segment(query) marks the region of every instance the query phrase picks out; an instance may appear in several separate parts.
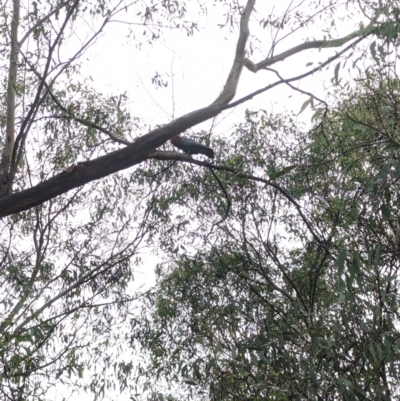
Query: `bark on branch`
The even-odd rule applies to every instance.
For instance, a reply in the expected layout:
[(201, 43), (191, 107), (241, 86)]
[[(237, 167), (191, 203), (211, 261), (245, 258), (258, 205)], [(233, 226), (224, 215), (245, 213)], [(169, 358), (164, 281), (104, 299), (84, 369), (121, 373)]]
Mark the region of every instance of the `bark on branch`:
[(0, 217), (4, 217), (30, 208), (87, 183), (104, 177), (116, 172), (130, 167), (140, 163), (146, 160), (154, 149), (160, 146), (175, 135), (184, 131), (219, 114), (222, 110), (217, 106), (210, 106), (187, 114), (162, 127), (158, 128), (139, 138), (132, 144), (122, 149), (110, 153), (96, 159), (74, 165), (57, 175), (33, 187), (17, 193), (1, 198), (0, 199)]
[[(231, 103), (223, 106), (212, 105), (187, 114), (162, 127), (156, 129), (141, 137), (131, 145), (91, 161), (72, 166), (63, 172), (31, 188), (0, 199), (0, 217), (4, 217), (30, 208), (87, 183), (104, 177), (113, 173), (133, 166), (162, 153), (153, 151), (177, 134), (218, 115), (222, 111), (238, 105), (271, 88), (284, 83), (301, 79), (315, 72), (317, 68), (299, 76), (284, 80), (278, 81)], [(363, 39), (363, 36), (334, 56), (328, 59), (322, 66), (330, 63)], [(210, 164), (199, 164), (204, 162), (195, 161), (198, 164), (209, 168)], [(178, 153), (180, 158), (189, 157)], [(188, 159), (176, 159), (186, 161)]]

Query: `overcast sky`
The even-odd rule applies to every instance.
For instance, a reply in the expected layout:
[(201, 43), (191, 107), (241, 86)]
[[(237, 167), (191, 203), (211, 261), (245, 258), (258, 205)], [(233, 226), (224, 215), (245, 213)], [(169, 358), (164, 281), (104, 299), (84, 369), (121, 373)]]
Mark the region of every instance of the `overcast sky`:
[[(207, 16), (202, 17), (199, 26), (201, 30), (189, 38), (184, 31), (173, 30), (166, 33), (164, 38), (156, 42), (152, 47), (143, 45), (141, 50), (137, 49), (134, 40), (127, 38), (129, 26), (122, 24), (110, 24), (103, 35), (87, 54), (82, 73), (92, 78), (94, 87), (101, 92), (118, 94), (126, 91), (132, 102), (132, 111), (157, 124), (167, 123), (173, 116), (177, 117), (211, 103), (221, 91), (232, 64), (238, 32), (230, 33), (227, 28), (221, 29), (217, 26), (225, 21), (221, 11), (216, 7), (210, 7), (212, 12)], [(240, 110), (250, 107), (264, 108), (277, 113), (292, 109), (297, 112), (308, 97), (295, 92), (286, 86), (282, 85), (245, 104)], [(276, 13), (279, 6), (283, 10), (290, 2), (286, 0), (282, 1), (258, 1), (250, 25), (251, 33), (260, 39), (263, 52), (257, 52), (250, 58), (256, 63), (267, 56), (271, 41), (267, 32), (261, 29), (258, 21), (274, 7)], [(309, 50), (273, 66), (286, 78), (307, 71), (306, 64), (312, 62), (316, 65), (335, 53), (335, 49)], [(244, 69), (242, 75), (236, 99), (277, 80), (271, 72), (260, 71), (256, 74)], [(295, 84), (306, 90), (313, 90), (317, 96), (324, 97), (329, 80), (333, 76), (334, 62), (327, 73), (322, 72)], [(323, 26), (319, 25), (313, 29), (290, 36), (278, 45), (275, 54), (286, 50), (301, 43), (307, 36), (314, 39), (324, 39)], [(356, 29), (348, 21), (340, 22), (336, 19), (338, 33), (336, 37), (342, 37)], [(151, 83), (151, 79), (156, 71), (170, 80), (166, 88), (157, 88)], [(136, 21), (137, 16), (121, 15), (125, 21)], [(224, 119), (233, 111), (228, 111), (218, 118)], [(139, 38), (143, 29), (139, 25), (136, 29)], [(187, 20), (191, 18), (189, 9)]]

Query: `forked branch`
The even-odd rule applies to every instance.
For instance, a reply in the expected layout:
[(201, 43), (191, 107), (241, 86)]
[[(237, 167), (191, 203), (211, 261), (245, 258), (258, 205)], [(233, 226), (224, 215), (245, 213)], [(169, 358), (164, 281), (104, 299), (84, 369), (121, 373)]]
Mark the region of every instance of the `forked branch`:
[(272, 57), (267, 58), (257, 63), (253, 63), (251, 60), (247, 59), (244, 62), (244, 66), (250, 71), (255, 73), (262, 69), (284, 60), (289, 57), (305, 50), (312, 49), (333, 48), (342, 46), (353, 39), (360, 37), (366, 37), (374, 33), (377, 28), (371, 24), (368, 27), (357, 30), (344, 37), (332, 40), (318, 40), (306, 42), (292, 48), (284, 52)]

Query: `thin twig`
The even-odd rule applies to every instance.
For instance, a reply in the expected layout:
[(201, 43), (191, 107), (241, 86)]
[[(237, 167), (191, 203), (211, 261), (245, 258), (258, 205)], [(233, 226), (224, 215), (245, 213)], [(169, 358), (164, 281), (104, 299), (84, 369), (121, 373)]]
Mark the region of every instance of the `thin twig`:
[(237, 177), (251, 180), (261, 182), (274, 188), (278, 191), (295, 206), (301, 218), (316, 241), (321, 244), (326, 241), (317, 234), (304, 214), (301, 209), (301, 207), (297, 201), (283, 188), (275, 182), (259, 177), (252, 175), (253, 174), (240, 173), (237, 169), (221, 165), (215, 165), (208, 162), (198, 160), (180, 152), (162, 151), (154, 151), (149, 158), (160, 160), (174, 160), (186, 162), (209, 168), (231, 172)]
[(210, 166), (209, 169), (214, 177), (217, 181), (225, 196), (227, 200), (227, 206), (225, 216), (217, 223), (216, 224), (218, 225), (224, 221), (225, 221), (228, 216), (229, 213), (231, 208), (231, 201), (228, 194), (219, 178), (218, 177), (213, 170), (212, 166), (211, 168)]

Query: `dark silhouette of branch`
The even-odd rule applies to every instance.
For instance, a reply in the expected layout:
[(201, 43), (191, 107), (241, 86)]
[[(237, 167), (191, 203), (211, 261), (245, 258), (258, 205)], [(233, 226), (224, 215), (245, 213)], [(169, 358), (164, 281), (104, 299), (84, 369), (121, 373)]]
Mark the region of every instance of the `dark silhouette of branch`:
[(104, 177), (116, 172), (130, 167), (140, 163), (148, 159), (155, 148), (159, 147), (175, 135), (188, 129), (219, 114), (222, 109), (218, 106), (210, 106), (187, 114), (162, 127), (160, 127), (138, 138), (134, 143), (130, 145), (95, 159), (73, 165), (62, 172), (43, 182), (42, 182), (31, 188), (0, 198), (0, 218), (21, 211), (26, 210), (30, 208), (87, 183)]
[(225, 215), (217, 224), (216, 222), (217, 225), (225, 221), (229, 214), (229, 212), (231, 208), (231, 201), (229, 196), (221, 181), (220, 180), (213, 170), (212, 166), (211, 168), (210, 166), (209, 169), (214, 177), (218, 183), (224, 194), (227, 201), (227, 206), (226, 210)]
[(289, 192), (273, 181), (258, 177), (251, 174), (242, 173), (236, 169), (231, 167), (220, 165), (215, 165), (205, 161), (197, 160), (188, 155), (179, 152), (161, 151), (154, 151), (150, 156), (151, 158), (159, 160), (175, 160), (189, 163), (218, 170), (227, 171), (232, 173), (237, 177), (251, 180), (263, 183), (274, 188), (279, 192), (295, 206), (301, 218), (316, 241), (320, 244), (324, 244), (325, 240), (318, 235), (313, 228), (301, 209), (300, 205)]

